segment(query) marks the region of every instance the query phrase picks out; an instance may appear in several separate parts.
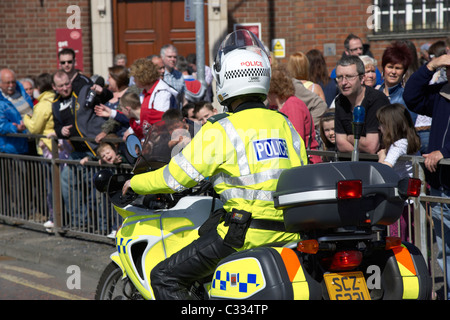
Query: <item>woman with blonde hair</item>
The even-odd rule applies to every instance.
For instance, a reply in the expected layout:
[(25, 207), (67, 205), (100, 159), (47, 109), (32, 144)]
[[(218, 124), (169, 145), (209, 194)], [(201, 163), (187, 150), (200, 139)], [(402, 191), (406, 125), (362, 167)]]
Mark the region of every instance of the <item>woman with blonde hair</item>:
[[(295, 91), (294, 86), (284, 66), (280, 64), (278, 67), (272, 68), (272, 73), (268, 95), (268, 101), (271, 109), (277, 110), (286, 115), (303, 140), (308, 151), (309, 150), (318, 150), (318, 143), (316, 139), (315, 125), (312, 117), (305, 103), (295, 96)], [(310, 163), (317, 163), (322, 162), (321, 157), (316, 155), (310, 155), (308, 158)]]
[(335, 98), (339, 93), (336, 80), (331, 78), (329, 74), (326, 62), (322, 52), (317, 49), (310, 49), (306, 54), (309, 61), (309, 80), (318, 84), (319, 84), (323, 91), (328, 107), (330, 107)]
[(152, 61), (145, 58), (139, 58), (131, 66), (130, 71), (130, 75), (134, 77), (135, 83), (138, 88), (143, 89), (143, 91), (140, 96), (142, 103), (141, 118), (144, 118), (141, 124), (145, 129), (145, 133), (151, 125), (161, 120), (164, 112), (172, 108), (178, 108), (177, 100), (176, 99), (178, 92), (161, 79), (158, 69)]
[(306, 88), (315, 93), (325, 101), (326, 101), (325, 95), (321, 86), (314, 82), (310, 81), (309, 68), (309, 61), (306, 55), (302, 52), (293, 53), (289, 58), (287, 65), (287, 71), (289, 72), (290, 76), (301, 81)]

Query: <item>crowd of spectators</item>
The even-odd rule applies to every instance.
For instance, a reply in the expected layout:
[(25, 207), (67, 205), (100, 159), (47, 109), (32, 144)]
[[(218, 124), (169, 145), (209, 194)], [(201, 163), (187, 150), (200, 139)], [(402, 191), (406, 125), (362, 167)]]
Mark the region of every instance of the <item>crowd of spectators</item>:
[[(71, 177), (86, 177), (84, 166), (88, 161), (97, 161), (101, 164), (117, 164), (127, 162), (128, 158), (123, 156), (119, 145), (104, 140), (112, 136), (125, 140), (128, 135), (134, 134), (144, 141), (147, 132), (159, 121), (181, 121), (186, 129), (198, 128), (220, 111), (214, 108), (213, 79), (210, 67), (205, 68), (206, 79), (197, 80), (195, 54), (180, 57), (175, 46), (169, 44), (162, 47), (159, 53), (138, 59), (129, 65), (125, 54), (117, 55), (105, 78), (98, 75), (88, 77), (75, 68), (76, 56), (74, 50), (67, 48), (58, 53), (60, 68), (52, 74), (46, 73), (17, 80), (13, 70), (6, 68), (0, 70), (0, 152), (52, 157), (51, 136), (58, 138), (59, 156), (80, 162), (80, 166), (65, 166), (60, 174), (64, 203), (73, 210), (71, 224), (76, 225), (88, 218), (87, 211), (90, 201), (81, 205), (73, 193), (80, 189), (77, 184), (90, 184), (89, 179)], [(358, 145), (361, 152), (379, 155), (380, 162), (398, 169), (397, 158), (403, 154), (410, 155), (421, 154), (424, 158), (424, 171), (431, 195), (450, 197), (450, 178), (445, 165), (439, 165), (439, 160), (450, 157), (450, 92), (447, 75), (450, 63), (450, 38), (421, 46), (427, 53), (419, 59), (417, 48), (409, 41), (396, 41), (385, 48), (379, 64), (358, 36), (350, 34), (344, 42), (345, 49), (335, 68), (329, 72), (323, 54), (317, 49), (292, 54), (284, 65), (272, 57), (272, 79), (266, 106), (285, 114), (302, 137), (308, 150), (351, 152), (354, 146), (352, 115), (354, 107), (361, 105), (365, 108), (365, 125)], [(380, 110), (389, 104), (397, 106), (397, 112), (408, 112), (407, 121), (411, 121), (413, 130), (407, 130), (418, 137), (418, 148), (407, 148), (408, 137), (395, 133), (386, 138), (386, 123), (380, 124)], [(335, 161), (336, 157), (309, 156), (310, 163)], [(11, 133), (28, 133), (44, 135), (40, 139), (12, 136)], [(444, 205), (444, 223), (450, 225), (450, 209)], [(433, 219), (441, 221), (438, 208), (433, 208)], [(69, 139), (74, 137), (91, 138), (84, 141)], [(51, 215), (45, 227), (53, 227)], [(447, 267), (450, 277), (450, 258)], [(450, 234), (444, 238), (450, 243)], [(437, 237), (445, 237), (438, 232)], [(450, 253), (450, 247), (444, 251)]]

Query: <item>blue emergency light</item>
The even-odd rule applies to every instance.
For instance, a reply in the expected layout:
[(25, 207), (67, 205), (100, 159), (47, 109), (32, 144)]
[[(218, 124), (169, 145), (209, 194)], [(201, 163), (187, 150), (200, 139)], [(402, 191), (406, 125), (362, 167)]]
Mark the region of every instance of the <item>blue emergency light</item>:
[(365, 111), (364, 107), (360, 106), (356, 106), (354, 109), (353, 114), (353, 122), (356, 123), (364, 123), (365, 115)]

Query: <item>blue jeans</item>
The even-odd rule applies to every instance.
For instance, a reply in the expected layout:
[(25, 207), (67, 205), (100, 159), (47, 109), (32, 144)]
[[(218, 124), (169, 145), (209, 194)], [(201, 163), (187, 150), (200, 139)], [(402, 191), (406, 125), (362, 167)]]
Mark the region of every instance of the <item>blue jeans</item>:
[(428, 148), (429, 140), (430, 130), (423, 130), (417, 132), (420, 138), (421, 143), (420, 152), (421, 154), (428, 153)]
[[(87, 171), (85, 167), (81, 165), (66, 165), (61, 172), (61, 188), (63, 200), (70, 217), (70, 221), (66, 221), (66, 223), (70, 223), (73, 227), (86, 227), (88, 222), (88, 209), (92, 206), (93, 198), (86, 190), (90, 190), (89, 186), (91, 182), (87, 175)], [(89, 154), (82, 152), (72, 152), (69, 157), (70, 160), (80, 160)], [(87, 197), (83, 202), (83, 196)]]
[[(446, 264), (446, 275), (448, 290), (448, 299), (450, 299), (450, 205), (442, 202), (442, 207), (443, 213), (441, 217), (441, 204), (437, 203), (431, 203), (432, 211), (432, 218), (435, 226), (434, 230), (435, 232), (438, 249), (438, 253), (437, 260), (442, 270), (444, 270), (444, 260)], [(430, 188), (430, 195), (438, 197), (450, 198), (450, 191), (442, 188), (440, 189)], [(443, 254), (443, 249), (442, 236), (444, 236), (445, 248), (445, 260)], [(443, 235), (442, 232), (442, 225), (443, 227)]]

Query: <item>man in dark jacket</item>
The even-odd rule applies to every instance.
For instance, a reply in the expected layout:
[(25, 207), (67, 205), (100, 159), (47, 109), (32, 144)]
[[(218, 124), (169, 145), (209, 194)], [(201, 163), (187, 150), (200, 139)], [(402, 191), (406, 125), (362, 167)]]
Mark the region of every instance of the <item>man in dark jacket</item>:
[[(55, 132), (59, 138), (68, 138), (76, 136), (82, 137), (95, 138), (97, 134), (101, 132), (101, 126), (106, 122), (105, 118), (97, 116), (94, 109), (94, 104), (105, 103), (113, 97), (112, 92), (97, 85), (83, 85), (78, 95), (73, 90), (68, 75), (62, 71), (57, 71), (53, 77), (53, 89), (58, 93), (53, 103), (52, 108), (54, 119)], [(97, 144), (90, 142), (83, 142), (71, 141), (75, 151), (80, 152), (91, 152), (95, 157), (95, 150)], [(91, 89), (96, 92), (96, 96), (94, 102), (87, 106), (86, 99), (88, 94)]]
[[(410, 77), (406, 84), (403, 96), (405, 103), (410, 110), (419, 114), (426, 115), (432, 117), (432, 121), (428, 149), (427, 153), (423, 154), (426, 178), (431, 187), (430, 192), (431, 196), (450, 198), (450, 165), (439, 164), (439, 161), (444, 158), (450, 158), (450, 84), (448, 81), (430, 86), (429, 83), (437, 69), (443, 67), (447, 67), (447, 78), (450, 79), (450, 54), (444, 54), (423, 66)], [(450, 275), (450, 208), (448, 204), (442, 204), (443, 212), (443, 221), (441, 221), (441, 207), (439, 203), (432, 203), (432, 216), (436, 227), (435, 230), (439, 250), (438, 261), (443, 268), (443, 262), (442, 237), (444, 237), (446, 244), (446, 251), (447, 282), (449, 285)], [(446, 230), (443, 236), (441, 230), (441, 222)], [(449, 294), (448, 298), (450, 298), (450, 290), (448, 290)]]
[[(97, 103), (105, 103), (112, 98), (113, 94), (109, 90), (101, 88), (99, 85), (85, 85), (80, 90), (79, 95), (73, 92), (71, 83), (67, 74), (64, 71), (60, 70), (53, 75), (53, 89), (58, 93), (52, 105), (52, 110), (54, 121), (54, 128), (58, 138), (65, 139), (75, 137), (95, 138), (97, 134), (101, 132), (102, 126), (107, 120), (96, 115), (94, 109), (95, 102), (87, 105), (86, 100), (90, 90), (94, 90), (96, 94)], [(63, 199), (71, 215), (73, 227), (79, 227), (86, 226), (88, 214), (87, 215), (88, 204), (92, 205), (92, 201), (81, 201), (82, 199), (82, 190), (90, 190), (88, 186), (82, 187), (82, 184), (90, 184), (92, 179), (87, 178), (86, 169), (82, 166), (77, 166), (70, 165), (65, 166), (61, 174), (61, 186)], [(95, 157), (95, 151), (97, 144), (92, 141), (70, 141), (73, 149), (69, 157), (70, 160), (80, 160), (86, 157)], [(90, 200), (93, 195), (88, 195)]]

